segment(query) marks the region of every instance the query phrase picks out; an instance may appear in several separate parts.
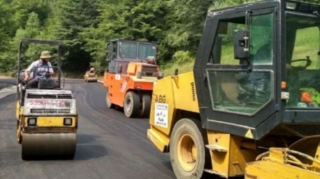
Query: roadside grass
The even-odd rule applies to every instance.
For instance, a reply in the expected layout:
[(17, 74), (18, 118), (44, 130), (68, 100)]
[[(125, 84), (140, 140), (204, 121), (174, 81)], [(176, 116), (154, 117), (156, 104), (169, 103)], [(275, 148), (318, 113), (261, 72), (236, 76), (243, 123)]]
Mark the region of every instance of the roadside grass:
[(161, 72), (164, 73), (164, 76), (170, 76), (174, 75), (175, 71), (175, 69), (178, 69), (178, 72), (179, 74), (187, 72), (194, 70), (193, 69), (194, 62), (187, 62), (181, 65), (180, 65), (176, 63), (171, 62), (161, 66), (160, 69)]

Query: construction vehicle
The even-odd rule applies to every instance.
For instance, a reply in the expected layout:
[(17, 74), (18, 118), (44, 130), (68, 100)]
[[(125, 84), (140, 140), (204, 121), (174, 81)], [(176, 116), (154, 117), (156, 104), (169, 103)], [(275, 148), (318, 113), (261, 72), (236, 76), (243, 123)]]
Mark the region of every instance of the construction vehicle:
[[(76, 105), (76, 101), (73, 97), (72, 90), (63, 89), (64, 85), (64, 79), (62, 82), (62, 72), (60, 66), (60, 58), (61, 46), (64, 44), (60, 41), (51, 41), (32, 39), (21, 39), (19, 48), (18, 67), (17, 80), (18, 82), (17, 87), (16, 110), (17, 126), (16, 130), (17, 140), (21, 145), (21, 156), (23, 160), (28, 160), (34, 157), (62, 157), (66, 159), (73, 159), (76, 151), (76, 140), (78, 124), (78, 115)], [(41, 78), (35, 86), (28, 85), (24, 80), (24, 73), (21, 53), (23, 44), (31, 44), (29, 43), (54, 45), (58, 47), (57, 54), (57, 66), (51, 66), (56, 73), (55, 77), (51, 76), (47, 73), (45, 78)], [(39, 72), (34, 69), (29, 78)]]
[(248, 179), (320, 179), (320, 95), (319, 30), (320, 18), (319, 14), (320, 5), (293, 1), (265, 0), (214, 10), (209, 10), (195, 59), (193, 71), (181, 74), (176, 71), (175, 75), (166, 77), (157, 81), (153, 90), (150, 117), (150, 127), (147, 131), (147, 136), (162, 153), (169, 152), (171, 164), (176, 177), (180, 179), (197, 179), (206, 174), (225, 178), (240, 177)]
[(163, 77), (163, 75), (160, 71), (155, 58), (157, 52), (156, 47), (156, 42), (148, 42), (114, 39), (107, 42), (106, 60), (108, 63), (108, 68), (104, 74), (104, 85), (107, 89), (106, 98), (107, 107), (112, 108), (116, 106), (123, 107), (125, 116), (129, 118), (140, 117), (149, 117), (151, 101), (151, 95), (154, 83), (159, 79)]
[(98, 76), (94, 68), (92, 67), (88, 70), (87, 70), (84, 76), (85, 83), (86, 82), (97, 82), (98, 80)]

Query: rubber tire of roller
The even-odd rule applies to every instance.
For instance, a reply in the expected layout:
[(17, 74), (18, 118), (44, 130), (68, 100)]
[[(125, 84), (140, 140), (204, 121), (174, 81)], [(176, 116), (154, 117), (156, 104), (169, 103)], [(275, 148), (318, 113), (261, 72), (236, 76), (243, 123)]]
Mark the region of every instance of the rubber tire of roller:
[[(141, 109), (141, 104), (139, 96), (136, 92), (132, 91), (130, 91), (126, 93), (124, 101), (124, 108), (123, 108), (125, 116), (129, 118), (139, 117), (137, 116), (139, 116), (141, 112), (140, 107)], [(127, 109), (127, 100), (130, 99), (131, 103), (131, 107), (129, 111), (125, 110)]]
[(115, 106), (115, 105), (111, 103), (108, 99), (109, 99), (109, 91), (107, 88), (106, 97), (106, 104), (108, 108), (114, 108)]
[(142, 94), (142, 104), (141, 104), (142, 106), (141, 113), (140, 117), (144, 118), (148, 118), (150, 114), (151, 102), (151, 96), (148, 94)]
[[(200, 179), (203, 175), (206, 164), (206, 159), (209, 154), (206, 149), (205, 147), (204, 140), (204, 133), (201, 132), (201, 124), (199, 120), (193, 119), (183, 118), (178, 121), (174, 126), (173, 130), (172, 131), (170, 142), (170, 158), (172, 167), (176, 177), (178, 178), (189, 179)], [(187, 133), (192, 136), (193, 139), (198, 151), (197, 152), (197, 163), (193, 170), (190, 172), (184, 170), (180, 164), (178, 158), (178, 142), (181, 136), (186, 133)]]

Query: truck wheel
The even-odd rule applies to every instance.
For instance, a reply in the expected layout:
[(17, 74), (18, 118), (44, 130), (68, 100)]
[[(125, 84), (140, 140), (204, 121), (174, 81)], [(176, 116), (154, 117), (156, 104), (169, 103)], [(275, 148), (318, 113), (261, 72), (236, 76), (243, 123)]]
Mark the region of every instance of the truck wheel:
[(141, 105), (139, 95), (136, 93), (132, 91), (128, 91), (130, 92), (127, 92), (124, 101), (124, 110), (125, 116), (129, 118), (136, 117), (140, 114), (140, 109)]
[(194, 120), (185, 118), (178, 121), (174, 126), (171, 137), (170, 146), (170, 154), (171, 164), (174, 172), (177, 178), (192, 179), (197, 179), (201, 178), (205, 168), (206, 158), (206, 153), (203, 135), (200, 130), (201, 126), (200, 122), (198, 120)]
[(106, 97), (106, 103), (108, 108), (114, 108), (114, 104), (112, 104), (109, 100), (109, 93), (107, 90)]
[(140, 117), (145, 118), (149, 117), (151, 104), (151, 96), (148, 94), (142, 94), (142, 102), (141, 107), (142, 105), (141, 113)]

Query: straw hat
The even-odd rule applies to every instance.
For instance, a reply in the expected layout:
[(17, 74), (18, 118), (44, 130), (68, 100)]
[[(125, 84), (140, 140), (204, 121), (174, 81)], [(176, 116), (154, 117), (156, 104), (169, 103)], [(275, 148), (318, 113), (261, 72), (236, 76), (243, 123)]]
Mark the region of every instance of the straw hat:
[(50, 58), (51, 58), (50, 52), (48, 51), (42, 51), (40, 57), (41, 59)]

